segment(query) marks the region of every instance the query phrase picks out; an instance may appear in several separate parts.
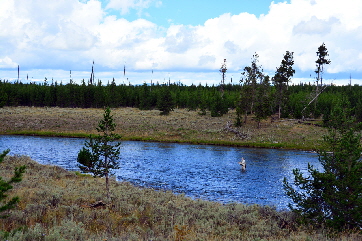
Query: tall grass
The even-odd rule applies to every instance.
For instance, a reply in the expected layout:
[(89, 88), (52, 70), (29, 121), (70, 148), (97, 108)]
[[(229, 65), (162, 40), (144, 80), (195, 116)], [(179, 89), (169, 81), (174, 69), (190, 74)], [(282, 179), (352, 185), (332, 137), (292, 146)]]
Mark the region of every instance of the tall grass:
[(346, 240), (361, 240), (362, 235), (356, 233), (348, 234), (331, 234), (324, 230), (317, 230), (296, 224), (293, 214), (287, 211), (276, 211), (273, 207), (253, 205), (244, 205), (235, 203), (224, 205), (219, 203), (200, 200), (193, 200), (182, 195), (176, 195), (169, 191), (158, 191), (150, 189), (136, 187), (126, 182), (118, 182), (114, 180), (110, 181), (111, 200), (104, 205), (94, 209), (90, 205), (100, 201), (106, 202), (105, 197), (104, 183), (101, 179), (73, 172), (69, 172), (59, 167), (53, 166), (41, 165), (33, 161), (28, 157), (7, 156), (1, 165), (0, 176), (6, 178), (10, 176), (15, 166), (26, 165), (27, 171), (21, 183), (16, 184), (10, 196), (17, 195), (22, 199), (16, 209), (8, 211), (9, 217), (0, 221), (1, 234), (4, 240), (127, 240), (333, 240), (337, 239)]

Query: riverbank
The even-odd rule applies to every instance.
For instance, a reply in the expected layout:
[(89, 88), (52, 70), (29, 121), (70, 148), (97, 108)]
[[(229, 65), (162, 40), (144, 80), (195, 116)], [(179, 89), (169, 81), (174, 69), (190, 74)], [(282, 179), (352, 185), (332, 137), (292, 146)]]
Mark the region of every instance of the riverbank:
[[(153, 141), (200, 144), (206, 144), (251, 147), (278, 148), (308, 150), (315, 150), (319, 149), (326, 131), (324, 128), (314, 125), (307, 125), (296, 120), (277, 119), (272, 122), (268, 120), (262, 122), (261, 128), (257, 128), (257, 124), (250, 117), (247, 124), (238, 128), (232, 126), (235, 120), (236, 114), (233, 110), (221, 117), (211, 117), (209, 113), (201, 115), (196, 111), (189, 111), (185, 109), (176, 109), (167, 116), (161, 116), (159, 110), (140, 110), (136, 108), (117, 108), (111, 110), (117, 127), (116, 132), (121, 135), (123, 140)], [(84, 137), (96, 133), (95, 128), (104, 113), (102, 109), (59, 108), (35, 107), (5, 107), (0, 109), (0, 134), (30, 135), (49, 136)]]
[(175, 195), (170, 192), (157, 191), (150, 189), (136, 187), (128, 183), (111, 180), (110, 184), (111, 196), (110, 200), (105, 200), (105, 180), (67, 171), (59, 167), (39, 164), (27, 157), (21, 157), (7, 156), (1, 165), (0, 176), (7, 180), (12, 173), (15, 166), (26, 165), (27, 169), (22, 181), (14, 185), (14, 189), (9, 193), (9, 197), (20, 196), (20, 202), (15, 209), (9, 211), (7, 219), (0, 219), (0, 229), (11, 233), (0, 232), (4, 239), (20, 241), (25, 240), (212, 240), (339, 240), (361, 240), (360, 234), (332, 234), (323, 229), (314, 229), (310, 227), (297, 225), (291, 212), (277, 212), (274, 208), (255, 205), (230, 204), (224, 205), (219, 203), (199, 200), (193, 200), (182, 195)]

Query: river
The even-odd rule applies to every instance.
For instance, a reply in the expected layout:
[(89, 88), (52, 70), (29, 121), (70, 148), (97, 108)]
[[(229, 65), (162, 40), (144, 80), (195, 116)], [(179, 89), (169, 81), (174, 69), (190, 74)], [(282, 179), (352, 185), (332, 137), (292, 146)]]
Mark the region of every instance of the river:
[[(248, 204), (270, 205), (275, 206), (279, 209), (286, 209), (290, 199), (284, 194), (282, 182), (285, 177), (292, 181), (293, 176), (292, 169), (299, 168), (303, 173), (307, 173), (308, 162), (321, 169), (317, 154), (303, 151), (247, 148), (206, 145), (198, 145), (166, 143), (122, 141), (120, 162), (122, 167), (114, 172), (118, 181), (127, 181), (139, 186), (147, 187), (164, 190), (171, 190), (176, 193), (183, 193), (192, 198), (198, 198), (225, 203), (236, 202)], [(0, 150), (11, 149), (10, 155), (25, 155), (42, 164), (58, 165), (68, 170), (78, 170), (76, 160), (77, 154), (84, 144), (85, 139), (71, 138), (41, 137), (23, 136), (0, 136)], [(242, 172), (238, 163), (243, 156), (247, 163), (247, 172)]]

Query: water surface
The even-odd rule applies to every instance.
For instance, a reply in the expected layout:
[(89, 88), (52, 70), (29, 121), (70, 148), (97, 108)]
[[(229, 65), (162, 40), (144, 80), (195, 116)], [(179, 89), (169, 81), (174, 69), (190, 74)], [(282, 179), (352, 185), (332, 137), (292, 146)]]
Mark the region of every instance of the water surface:
[[(121, 168), (114, 171), (119, 181), (128, 181), (136, 185), (158, 189), (171, 190), (177, 193), (184, 193), (188, 196), (225, 203), (234, 202), (275, 206), (279, 209), (284, 209), (290, 201), (284, 194), (282, 183), (284, 177), (293, 178), (292, 169), (297, 168), (306, 173), (308, 162), (320, 169), (317, 154), (301, 151), (245, 148), (204, 145), (123, 141), (121, 147)], [(69, 170), (78, 170), (76, 160), (77, 154), (84, 144), (85, 139), (45, 137), (13, 136), (0, 136), (0, 150), (11, 149), (10, 155), (27, 155), (39, 163), (57, 165)], [(238, 163), (243, 156), (247, 163), (247, 172), (242, 172)]]

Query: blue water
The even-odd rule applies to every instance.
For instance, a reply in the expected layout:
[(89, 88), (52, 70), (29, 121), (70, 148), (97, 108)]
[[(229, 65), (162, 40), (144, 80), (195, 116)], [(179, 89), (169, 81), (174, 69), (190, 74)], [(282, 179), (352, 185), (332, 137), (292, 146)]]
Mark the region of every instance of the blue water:
[[(149, 187), (154, 189), (171, 190), (176, 193), (185, 193), (187, 196), (225, 203), (234, 202), (275, 206), (279, 209), (285, 209), (290, 201), (285, 195), (281, 184), (285, 176), (291, 181), (293, 177), (292, 169), (297, 168), (306, 173), (308, 162), (320, 169), (317, 154), (301, 151), (245, 148), (204, 145), (197, 145), (166, 143), (158, 143), (123, 141), (121, 147), (120, 169), (114, 171), (119, 181), (127, 181), (139, 186)], [(39, 163), (57, 165), (69, 170), (78, 170), (76, 158), (86, 139), (18, 136), (0, 136), (0, 150), (11, 149), (10, 155), (27, 155)], [(242, 172), (238, 163), (243, 156), (247, 163), (247, 172)]]

